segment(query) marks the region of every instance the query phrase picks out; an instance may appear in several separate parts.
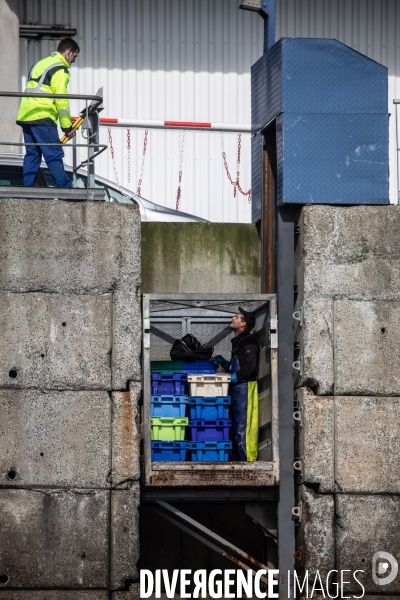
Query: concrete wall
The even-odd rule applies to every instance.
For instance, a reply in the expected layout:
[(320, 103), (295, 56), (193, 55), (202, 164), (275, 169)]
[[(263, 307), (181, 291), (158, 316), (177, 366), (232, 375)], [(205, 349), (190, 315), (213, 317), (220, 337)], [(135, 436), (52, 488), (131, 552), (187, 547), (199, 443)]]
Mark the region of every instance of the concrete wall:
[(0, 200), (0, 401), (0, 573), (8, 577), (0, 586), (0, 600), (44, 597), (44, 589), (48, 599), (106, 600), (112, 590), (125, 590), (131, 580), (137, 578), (139, 481), (139, 431), (138, 406), (141, 390), (140, 349), (141, 345), (140, 286), (140, 214), (133, 205), (94, 203), (71, 203), (56, 201)]
[[(400, 328), (400, 207), (336, 207), (308, 206), (299, 211), (300, 234), (296, 241), (296, 283), (298, 287), (296, 309), (303, 308), (303, 322), (295, 321), (295, 337), (301, 346), (295, 358), (302, 359), (303, 371), (294, 370), (294, 380), (299, 411), (296, 424), (298, 502), (302, 507), (297, 543), (303, 568), (313, 573), (318, 569), (322, 577), (331, 569), (363, 570), (358, 576), (368, 594), (400, 594), (400, 577), (382, 587), (372, 579), (372, 556), (379, 551), (387, 551), (400, 561), (400, 539), (398, 526), (400, 514), (400, 389), (399, 366)], [(360, 594), (360, 588), (354, 581), (345, 588), (350, 593)]]
[(142, 223), (142, 289), (144, 293), (205, 293), (209, 292), (234, 293), (259, 293), (261, 284), (260, 279), (260, 239), (255, 225), (245, 224), (199, 223), (149, 223)]
[[(19, 40), (18, 0), (0, 0), (0, 56), (3, 57), (0, 63), (0, 91), (9, 92), (20, 92)], [(0, 97), (0, 141), (9, 142), (20, 142), (20, 127), (15, 123), (19, 105), (19, 99)], [(15, 147), (0, 145), (0, 151), (5, 152), (17, 152), (21, 150)]]

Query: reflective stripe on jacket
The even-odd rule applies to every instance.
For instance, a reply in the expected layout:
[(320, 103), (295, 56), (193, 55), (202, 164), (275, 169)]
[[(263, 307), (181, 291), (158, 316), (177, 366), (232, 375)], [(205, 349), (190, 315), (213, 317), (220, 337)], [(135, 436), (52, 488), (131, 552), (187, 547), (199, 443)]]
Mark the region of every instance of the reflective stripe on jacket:
[[(69, 71), (70, 65), (62, 55), (58, 52), (54, 52), (48, 57), (37, 62), (32, 68), (29, 74), (29, 79), (26, 88), (26, 92), (64, 94), (68, 93), (67, 88), (70, 77)], [(38, 121), (50, 118), (56, 125), (59, 118), (61, 128), (65, 130), (71, 127), (70, 109), (69, 100), (32, 97), (23, 97), (21, 102), (17, 118), (17, 123), (21, 125), (34, 121)]]

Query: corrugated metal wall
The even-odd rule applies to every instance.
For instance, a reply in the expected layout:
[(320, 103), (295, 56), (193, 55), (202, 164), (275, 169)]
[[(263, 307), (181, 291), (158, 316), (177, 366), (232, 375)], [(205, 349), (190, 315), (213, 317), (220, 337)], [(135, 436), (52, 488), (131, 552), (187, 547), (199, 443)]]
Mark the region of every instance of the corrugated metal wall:
[(395, 124), (393, 98), (400, 98), (400, 2), (396, 0), (277, 0), (277, 25), (276, 38), (285, 37), (305, 37), (334, 38), (346, 44), (350, 47), (387, 66), (389, 71), (389, 112), (391, 116), (389, 122), (390, 129), (389, 136), (390, 196), (391, 203), (397, 203)]
[[(254, 13), (238, 10), (239, 0), (62, 0), (20, 0), (21, 21), (34, 23), (67, 24), (77, 28), (81, 54), (73, 67), (70, 88), (71, 93), (93, 93), (103, 84), (105, 95), (105, 116), (127, 118), (186, 120), (250, 123), (250, 66), (262, 55), (263, 21)], [(247, 199), (240, 195), (235, 198), (223, 168), (220, 134), (186, 132), (184, 140), (181, 132), (150, 131), (143, 177), (142, 196), (173, 208), (176, 200), (182, 142), (184, 147), (181, 209), (214, 221), (250, 222), (251, 214)], [(394, 115), (392, 99), (400, 94), (400, 2), (396, 0), (277, 0), (277, 37), (333, 37), (389, 67), (389, 112)], [(127, 130), (113, 129), (117, 174), (122, 184), (136, 191), (142, 159), (143, 131), (131, 130), (131, 182), (128, 182)], [(22, 76), (35, 61), (54, 49), (54, 42), (21, 43)], [(393, 115), (390, 120), (390, 193), (392, 202), (397, 202), (395, 132)], [(250, 139), (242, 136), (241, 183), (244, 190), (250, 188)], [(224, 144), (232, 177), (236, 171), (237, 137), (231, 134), (224, 134)], [(96, 163), (102, 175), (115, 180), (111, 158), (109, 152)], [(102, 128), (102, 142), (108, 142), (107, 130)]]
[[(250, 123), (250, 66), (262, 55), (263, 37), (263, 21), (256, 15), (238, 9), (238, 0), (62, 0), (20, 0), (20, 22), (46, 24), (65, 24), (76, 28), (81, 52), (71, 71), (70, 93), (95, 93), (100, 86), (104, 86), (104, 117), (240, 123)], [(192, 132), (183, 132), (150, 130), (143, 176), (142, 196), (175, 209), (181, 150), (184, 144), (181, 209), (213, 221), (251, 222), (251, 212), (247, 198), (241, 195), (233, 197), (233, 188), (227, 178), (222, 158), (220, 133)], [(113, 128), (112, 132), (119, 182), (125, 186), (136, 191), (142, 160), (144, 132), (131, 129), (130, 184), (128, 178), (127, 131)], [(34, 62), (52, 52), (57, 42), (46, 41), (21, 43), (21, 69), (23, 77)], [(246, 191), (251, 185), (249, 135), (242, 135), (240, 182)], [(237, 157), (237, 136), (224, 133), (223, 140), (231, 175), (235, 178)], [(97, 172), (115, 181), (110, 152), (97, 159)], [(108, 142), (107, 129), (101, 128), (101, 142)], [(74, 102), (74, 115), (82, 107)]]

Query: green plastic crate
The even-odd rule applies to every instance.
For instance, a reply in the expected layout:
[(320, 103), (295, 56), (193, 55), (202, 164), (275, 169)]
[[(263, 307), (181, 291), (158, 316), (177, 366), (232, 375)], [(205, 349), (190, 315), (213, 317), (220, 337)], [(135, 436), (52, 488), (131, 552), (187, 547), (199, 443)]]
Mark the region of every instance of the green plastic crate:
[(185, 435), (185, 429), (188, 425), (188, 418), (179, 418), (157, 417), (151, 417), (151, 440), (176, 441), (184, 441)]
[(182, 361), (151, 361), (151, 372), (169, 373), (167, 374), (174, 373), (178, 373), (182, 371)]

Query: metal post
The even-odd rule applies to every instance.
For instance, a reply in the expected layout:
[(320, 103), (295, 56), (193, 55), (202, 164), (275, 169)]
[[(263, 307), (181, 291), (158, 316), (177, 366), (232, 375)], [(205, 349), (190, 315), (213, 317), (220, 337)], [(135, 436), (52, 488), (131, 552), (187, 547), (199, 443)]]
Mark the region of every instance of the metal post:
[(98, 147), (94, 145), (99, 143), (99, 119), (98, 112), (96, 111), (90, 115), (89, 119), (90, 125), (90, 129), (88, 129), (88, 137), (90, 136), (91, 147), (89, 149), (88, 177), (88, 187), (93, 188), (95, 187), (95, 169), (94, 160), (92, 160), (92, 156), (98, 151)]
[(76, 174), (77, 162), (77, 150), (76, 143), (77, 143), (76, 139), (76, 135), (75, 135), (72, 140), (73, 148), (72, 147), (73, 161), (73, 179), (72, 186), (73, 188), (77, 188), (77, 178)]
[(87, 181), (87, 188), (95, 188), (94, 179), (94, 174), (91, 168), (92, 161), (91, 157), (93, 153), (90, 147), (91, 135), (91, 127), (89, 119), (88, 104), (86, 100), (85, 113), (85, 119), (87, 130), (86, 128), (87, 152), (88, 178)]
[(279, 441), (280, 463), (280, 483), (278, 513), (278, 543), (279, 569), (283, 575), (280, 587), (280, 599), (288, 599), (288, 586), (290, 586), (290, 597), (293, 598), (293, 590), (291, 580), (287, 571), (294, 572), (295, 528), (292, 516), (292, 509), (295, 503), (295, 491), (293, 466), (294, 448), (293, 405), (294, 392), (292, 370), (294, 337), (292, 316), (294, 300), (293, 292), (294, 272), (294, 209), (291, 205), (277, 208), (277, 289), (278, 311), (278, 377), (279, 399)]
[(398, 106), (396, 102), (394, 102), (395, 106), (395, 113), (396, 135), (396, 152), (397, 174), (397, 200), (399, 204), (400, 198), (400, 174), (399, 170), (400, 166), (399, 153), (399, 142), (398, 121)]

